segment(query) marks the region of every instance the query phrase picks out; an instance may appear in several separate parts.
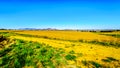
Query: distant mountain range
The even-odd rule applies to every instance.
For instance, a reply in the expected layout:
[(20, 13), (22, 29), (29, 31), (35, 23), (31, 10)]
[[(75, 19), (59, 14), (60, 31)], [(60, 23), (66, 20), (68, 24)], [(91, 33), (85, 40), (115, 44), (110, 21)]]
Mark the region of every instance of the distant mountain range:
[(50, 28), (42, 28), (44, 29), (36, 28), (25, 28), (13, 29), (7, 29), (1, 28), (0, 30), (63, 30), (70, 31), (68, 30), (72, 31), (71, 30), (75, 31), (88, 32), (107, 32), (120, 31), (120, 29), (62, 29)]
[(36, 28), (20, 28), (17, 30), (57, 30), (59, 29), (51, 28), (46, 28), (42, 29)]

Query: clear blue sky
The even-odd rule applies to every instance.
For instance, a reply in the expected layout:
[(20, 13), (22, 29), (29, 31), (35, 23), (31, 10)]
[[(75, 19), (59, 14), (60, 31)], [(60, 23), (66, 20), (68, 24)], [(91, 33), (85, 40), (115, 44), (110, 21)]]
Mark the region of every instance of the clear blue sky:
[(76, 0), (77, 1), (73, 0), (0, 0), (0, 28), (37, 28), (51, 28), (68, 29), (120, 29), (120, 1), (118, 0), (78, 0), (80, 1)]

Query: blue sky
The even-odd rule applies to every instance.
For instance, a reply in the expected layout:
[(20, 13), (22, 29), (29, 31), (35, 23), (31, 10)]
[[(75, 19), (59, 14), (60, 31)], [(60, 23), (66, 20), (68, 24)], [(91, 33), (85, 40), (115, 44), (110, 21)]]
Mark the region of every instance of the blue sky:
[(80, 1), (76, 0), (0, 0), (0, 28), (10, 28), (14, 29), (23, 28), (50, 28), (67, 29), (120, 29), (120, 1), (118, 0), (78, 0)]

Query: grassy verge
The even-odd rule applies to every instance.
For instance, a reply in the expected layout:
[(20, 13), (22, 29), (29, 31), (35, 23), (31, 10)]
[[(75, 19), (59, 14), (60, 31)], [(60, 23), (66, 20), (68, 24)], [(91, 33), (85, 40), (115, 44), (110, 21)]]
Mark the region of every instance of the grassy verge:
[(0, 35), (3, 35), (4, 37), (8, 37), (16, 35), (15, 33), (11, 32), (0, 32)]
[(1, 50), (0, 51), (0, 67), (7, 68), (18, 68), (27, 67), (42, 68), (53, 68), (65, 66), (68, 63), (65, 61), (70, 60), (75, 60), (76, 57), (73, 55), (72, 55), (65, 53), (63, 49), (56, 49), (50, 46), (43, 43), (39, 44), (41, 43), (34, 42), (30, 42), (17, 39), (16, 39), (14, 44), (12, 44), (8, 47)]

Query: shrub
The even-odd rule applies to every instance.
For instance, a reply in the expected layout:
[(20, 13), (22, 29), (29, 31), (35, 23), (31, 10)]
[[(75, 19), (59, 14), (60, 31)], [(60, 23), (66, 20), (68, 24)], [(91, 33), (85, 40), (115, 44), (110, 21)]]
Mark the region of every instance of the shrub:
[(74, 54), (76, 53), (72, 50), (68, 53), (73, 54)]
[(68, 60), (75, 60), (76, 58), (76, 56), (68, 54), (69, 55), (67, 55), (64, 57)]
[(95, 66), (95, 68), (99, 68), (103, 66), (102, 65), (98, 63), (93, 61), (89, 61), (91, 64)]
[(80, 61), (84, 64), (83, 65), (87, 66), (88, 64), (89, 63), (85, 60)]

